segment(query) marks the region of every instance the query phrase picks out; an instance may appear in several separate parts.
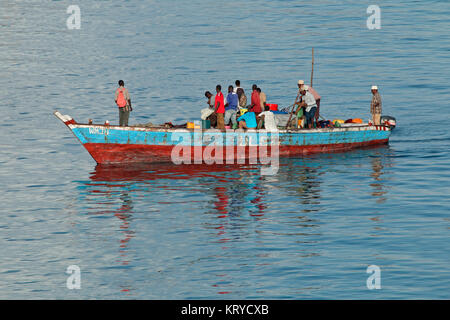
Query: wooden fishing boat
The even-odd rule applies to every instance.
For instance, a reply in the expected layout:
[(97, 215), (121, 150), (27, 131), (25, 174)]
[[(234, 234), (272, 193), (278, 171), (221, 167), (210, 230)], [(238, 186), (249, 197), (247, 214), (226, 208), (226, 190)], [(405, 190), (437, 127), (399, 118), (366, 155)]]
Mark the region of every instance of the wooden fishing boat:
[(229, 130), (222, 132), (217, 130), (152, 128), (132, 126), (122, 127), (113, 125), (87, 124), (78, 123), (71, 117), (57, 111), (53, 112), (74, 134), (96, 162), (100, 164), (143, 162), (173, 162), (174, 155), (182, 149), (184, 159), (190, 158), (194, 164), (199, 162), (211, 163), (211, 159), (220, 160), (217, 156), (217, 149), (211, 155), (207, 149), (213, 145), (222, 147), (223, 163), (235, 160), (252, 159), (255, 155), (261, 155), (262, 151), (269, 153), (276, 148), (278, 157), (300, 156), (307, 154), (325, 152), (340, 152), (362, 147), (388, 144), (391, 131), (390, 127), (383, 125), (356, 124), (344, 125), (339, 128), (328, 128), (281, 130), (274, 132), (268, 132), (263, 129), (250, 129), (246, 131), (236, 130)]

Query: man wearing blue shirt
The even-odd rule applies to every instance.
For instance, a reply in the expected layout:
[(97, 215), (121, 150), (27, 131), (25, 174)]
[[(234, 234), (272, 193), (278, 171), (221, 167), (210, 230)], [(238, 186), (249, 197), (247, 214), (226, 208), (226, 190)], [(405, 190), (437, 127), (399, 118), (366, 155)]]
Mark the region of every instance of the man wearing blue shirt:
[(227, 126), (231, 118), (231, 120), (233, 127), (233, 128), (237, 127), (236, 114), (238, 107), (238, 103), (239, 99), (237, 94), (233, 92), (233, 87), (231, 84), (228, 88), (228, 94), (225, 101), (225, 113), (224, 122)]
[(244, 115), (240, 116), (237, 120), (239, 123), (239, 129), (253, 129), (257, 127), (257, 123), (255, 113), (253, 112), (246, 112)]

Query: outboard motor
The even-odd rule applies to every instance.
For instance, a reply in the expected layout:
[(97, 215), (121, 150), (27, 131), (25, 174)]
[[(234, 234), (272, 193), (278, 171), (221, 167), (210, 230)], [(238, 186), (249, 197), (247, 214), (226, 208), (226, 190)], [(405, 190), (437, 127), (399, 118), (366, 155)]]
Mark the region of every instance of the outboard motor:
[(394, 129), (396, 126), (396, 119), (394, 117), (388, 116), (382, 116), (380, 120), (381, 124), (384, 124), (390, 127), (390, 129)]

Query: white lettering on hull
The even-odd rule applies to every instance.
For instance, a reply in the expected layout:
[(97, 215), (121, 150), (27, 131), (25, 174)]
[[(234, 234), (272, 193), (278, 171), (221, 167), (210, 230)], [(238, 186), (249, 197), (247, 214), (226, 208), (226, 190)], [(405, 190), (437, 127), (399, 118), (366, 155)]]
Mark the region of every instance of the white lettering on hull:
[(89, 134), (95, 134), (108, 135), (109, 133), (109, 129), (104, 127), (89, 127)]

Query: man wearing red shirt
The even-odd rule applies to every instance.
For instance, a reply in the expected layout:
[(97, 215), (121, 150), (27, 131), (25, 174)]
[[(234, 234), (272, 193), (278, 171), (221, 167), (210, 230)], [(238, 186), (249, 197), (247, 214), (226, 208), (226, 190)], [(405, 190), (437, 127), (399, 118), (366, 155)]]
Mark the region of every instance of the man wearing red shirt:
[(218, 85), (216, 87), (216, 91), (217, 93), (215, 97), (214, 105), (214, 109), (217, 116), (217, 128), (220, 130), (225, 130), (224, 121), (225, 106), (224, 105), (224, 97), (221, 91), (221, 87), (222, 86)]
[(255, 83), (252, 87), (253, 93), (252, 91), (251, 100), (251, 105), (249, 111), (254, 112), (256, 116), (257, 115), (262, 112), (261, 105), (260, 96), (257, 90), (257, 86)]

